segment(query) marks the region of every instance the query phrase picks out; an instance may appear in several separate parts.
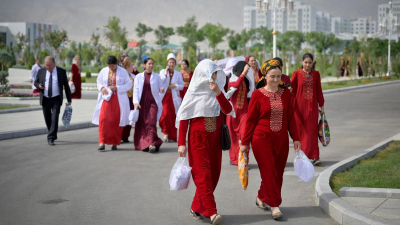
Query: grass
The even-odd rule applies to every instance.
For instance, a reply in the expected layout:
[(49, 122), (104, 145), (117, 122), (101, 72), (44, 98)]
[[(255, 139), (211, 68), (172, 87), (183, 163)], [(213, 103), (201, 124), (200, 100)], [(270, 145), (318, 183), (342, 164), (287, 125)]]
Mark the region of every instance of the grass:
[(357, 80), (339, 81), (335, 82), (323, 83), (321, 85), (323, 90), (327, 90), (341, 88), (349, 87), (354, 86), (364, 85), (368, 84), (384, 82), (391, 81), (400, 80), (400, 78), (398, 78), (394, 76), (392, 76), (391, 79), (382, 79), (378, 77), (370, 78), (371, 79), (366, 78), (361, 80), (362, 79)]
[(354, 187), (377, 188), (385, 188), (400, 189), (400, 142), (393, 142), (385, 149), (379, 152), (372, 158), (360, 161), (359, 163), (343, 172), (334, 175), (330, 182), (330, 186), (337, 195), (342, 187)]
[(0, 105), (0, 110), (10, 109), (19, 108), (26, 108), (31, 106), (28, 105)]

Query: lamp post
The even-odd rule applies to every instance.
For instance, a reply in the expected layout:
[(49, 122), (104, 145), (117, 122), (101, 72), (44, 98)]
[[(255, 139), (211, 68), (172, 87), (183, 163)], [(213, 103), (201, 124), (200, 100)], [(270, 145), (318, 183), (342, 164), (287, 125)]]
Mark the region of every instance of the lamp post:
[(255, 0), (256, 4), (256, 8), (258, 12), (263, 11), (267, 16), (268, 11), (272, 9), (273, 15), (273, 23), (272, 21), (273, 30), (272, 35), (273, 33), (273, 57), (275, 58), (277, 54), (276, 41), (276, 33), (277, 35), (276, 28), (276, 18), (277, 10), (282, 8), (285, 12), (288, 5), (288, 7), (290, 11), (290, 14), (293, 10), (293, 0), (289, 0), (289, 4), (287, 0), (264, 0), (262, 3), (261, 0)]
[(387, 28), (388, 32), (388, 66), (386, 76), (390, 76), (391, 70), (392, 69), (391, 62), (391, 38), (392, 32), (397, 30), (399, 28), (398, 19), (398, 18), (393, 15), (393, 6), (391, 0), (389, 3), (389, 8), (388, 13), (385, 17), (381, 17), (380, 31), (385, 33)]

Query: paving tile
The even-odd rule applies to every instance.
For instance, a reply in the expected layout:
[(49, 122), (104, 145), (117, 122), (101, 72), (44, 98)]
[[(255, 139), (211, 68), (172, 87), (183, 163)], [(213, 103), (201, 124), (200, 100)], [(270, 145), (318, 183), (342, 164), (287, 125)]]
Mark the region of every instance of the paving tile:
[(400, 215), (400, 199), (387, 199), (383, 204), (379, 206), (379, 209), (399, 209), (399, 211), (398, 215)]
[(372, 216), (373, 215), (377, 216), (383, 219), (390, 220), (398, 220), (400, 223), (400, 209), (390, 209), (378, 208), (372, 212)]
[(370, 198), (352, 197), (342, 197), (342, 199), (348, 202), (358, 208), (359, 207), (367, 207), (376, 208), (382, 204), (384, 201), (385, 203), (386, 198)]

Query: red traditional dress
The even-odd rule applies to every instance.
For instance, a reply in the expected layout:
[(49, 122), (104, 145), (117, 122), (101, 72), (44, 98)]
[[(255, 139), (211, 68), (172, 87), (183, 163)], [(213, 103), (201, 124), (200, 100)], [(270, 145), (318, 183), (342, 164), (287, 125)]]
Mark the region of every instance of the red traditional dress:
[(151, 73), (144, 72), (145, 81), (144, 79), (142, 96), (139, 104), (141, 107), (138, 120), (135, 124), (135, 128), (134, 139), (135, 150), (143, 150), (147, 149), (151, 145), (156, 146), (156, 151), (158, 151), (163, 141), (158, 137), (156, 123), (157, 125), (157, 117), (158, 107), (156, 101), (155, 101), (151, 91), (151, 87), (150, 83)]
[[(175, 118), (176, 120), (175, 107), (173, 101), (172, 93), (170, 88), (169, 87), (162, 101), (163, 109), (159, 122), (162, 132), (166, 135), (168, 135), (168, 139), (172, 141), (177, 141), (177, 129), (175, 126)], [(171, 74), (171, 72), (169, 72), (170, 80), (169, 86), (171, 83), (171, 81), (174, 74), (173, 70)]]
[[(117, 92), (113, 92), (109, 101), (103, 101), (101, 108), (99, 119), (99, 144), (116, 145), (120, 145), (123, 128), (119, 126), (120, 122), (120, 109)], [(116, 80), (117, 74), (114, 74), (110, 69), (108, 80), (108, 87), (116, 85)]]
[(74, 99), (81, 99), (81, 75), (79, 69), (79, 67), (75, 64), (73, 64), (71, 68), (71, 73), (73, 74), (72, 79), (73, 82), (75, 86), (75, 92), (70, 96)]
[(277, 207), (282, 203), (281, 192), (284, 170), (287, 161), (289, 150), (289, 143), (288, 130), (294, 142), (299, 140), (293, 113), (293, 107), (291, 103), (291, 95), (289, 89), (280, 88), (275, 92), (270, 92), (263, 88), (259, 88), (253, 92), (249, 106), (248, 115), (246, 126), (244, 139), (242, 141), (242, 145), (248, 146), (251, 142), (254, 155), (259, 167), (262, 181), (258, 194), (258, 198), (267, 204), (272, 207)]
[(183, 99), (186, 93), (192, 77), (193, 76), (193, 72), (191, 71), (188, 72), (190, 73), (186, 73), (186, 72), (182, 70), (179, 72), (181, 72), (183, 79), (184, 83), (184, 87), (183, 90), (180, 91), (180, 95), (182, 99)]
[[(130, 78), (132, 82), (132, 88), (131, 90), (127, 92), (128, 98), (129, 98), (130, 110), (134, 110), (133, 99), (133, 91), (134, 79), (131, 75)], [(128, 142), (128, 138), (129, 138), (132, 126), (130, 125), (128, 125), (124, 127), (122, 135), (122, 141)], [(138, 74), (138, 71), (133, 71), (134, 76), (135, 75)]]
[(294, 113), (297, 123), (303, 152), (306, 154), (309, 159), (315, 159), (319, 158), (318, 133), (318, 124), (319, 110), (318, 106), (320, 107), (324, 106), (324, 98), (321, 86), (321, 81), (319, 71), (311, 70), (309, 74), (303, 71), (305, 70), (301, 69), (294, 72), (292, 77), (291, 84), (293, 90), (292, 92), (294, 100)]
[(239, 144), (239, 140), (243, 140), (245, 128), (247, 117), (248, 108), (247, 93), (247, 89), (246, 84), (244, 81), (244, 76), (240, 75), (237, 81), (233, 82), (229, 82), (228, 89), (231, 87), (237, 88), (237, 89), (230, 99), (233, 105), (236, 115), (236, 119), (229, 115), (226, 116), (227, 124), (230, 133), (231, 141), (231, 147), (229, 151), (230, 158), (230, 162), (237, 166), (238, 162), (238, 156), (240, 148)]
[[(217, 117), (199, 117), (188, 120), (181, 120), (179, 124), (179, 146), (184, 145), (186, 146), (186, 137), (187, 131), (189, 128), (188, 143), (188, 152), (189, 164), (192, 168), (191, 173), (196, 187), (196, 191), (191, 208), (193, 211), (201, 214), (208, 218), (217, 213), (216, 205), (213, 193), (218, 183), (221, 169), (222, 150), (220, 146), (221, 128), (221, 114)], [(224, 94), (221, 94), (216, 97), (221, 107), (222, 111), (228, 113), (232, 111), (232, 107), (229, 101), (225, 98)]]

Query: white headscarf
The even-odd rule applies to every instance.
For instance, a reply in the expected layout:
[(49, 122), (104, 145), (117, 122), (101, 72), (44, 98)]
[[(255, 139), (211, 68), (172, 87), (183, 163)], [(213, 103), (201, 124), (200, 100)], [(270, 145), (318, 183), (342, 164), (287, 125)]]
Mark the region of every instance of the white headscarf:
[(226, 64), (224, 69), (223, 70), (227, 77), (228, 76), (230, 75), (228, 74), (232, 74), (232, 70), (234, 66), (238, 63), (238, 60), (235, 58), (230, 58), (228, 62)]
[[(200, 62), (195, 69), (193, 76), (190, 83), (187, 91), (180, 107), (177, 114), (175, 127), (178, 128), (181, 120), (186, 120), (199, 117), (216, 117), (220, 115), (221, 108), (217, 99), (214, 92), (209, 87), (209, 82), (212, 81), (212, 76), (214, 72), (217, 72), (217, 77), (215, 81), (222, 93), (226, 98), (226, 94), (224, 90), (224, 86), (226, 81), (225, 75), (218, 65), (209, 59), (205, 59)], [(233, 109), (229, 114), (235, 117), (235, 113)]]

